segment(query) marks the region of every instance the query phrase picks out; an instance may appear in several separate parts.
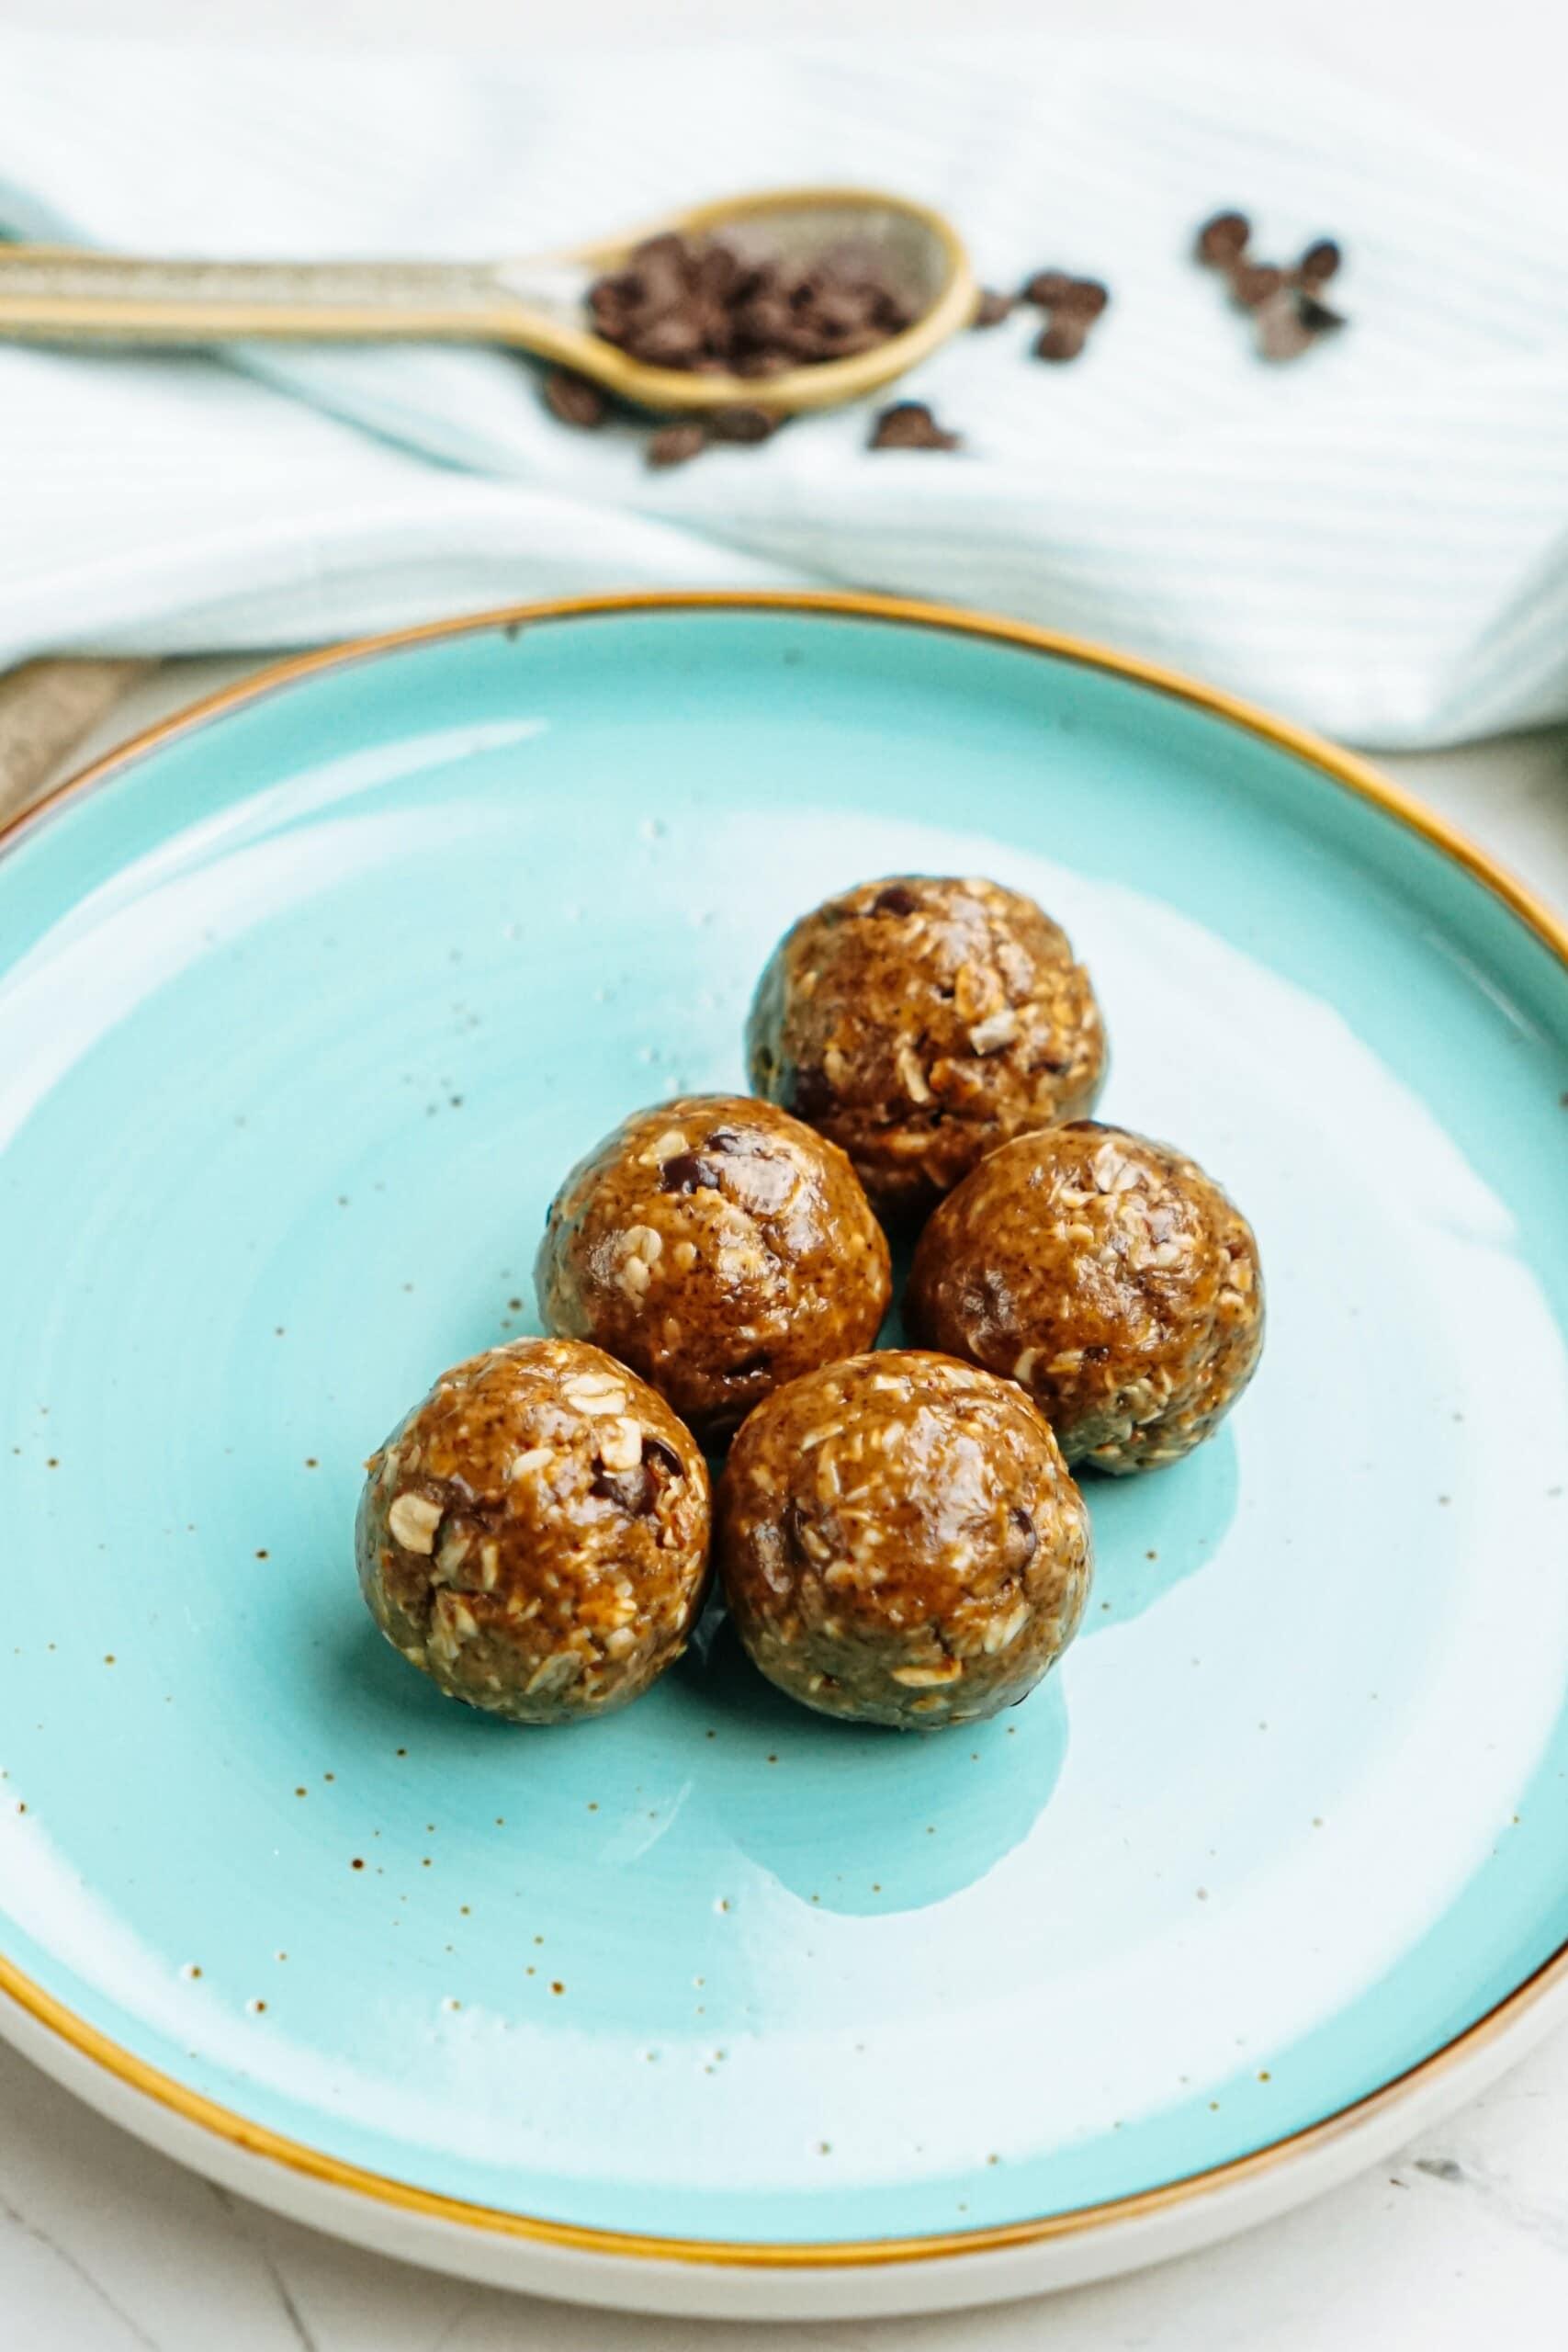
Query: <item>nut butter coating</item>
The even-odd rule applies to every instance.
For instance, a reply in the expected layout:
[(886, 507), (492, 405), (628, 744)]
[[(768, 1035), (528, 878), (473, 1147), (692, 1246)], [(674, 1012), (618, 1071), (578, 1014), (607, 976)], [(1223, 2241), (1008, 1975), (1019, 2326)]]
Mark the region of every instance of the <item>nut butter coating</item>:
[(1106, 1070), (1105, 1034), (1094, 992), (1064, 933), (1033, 901), (990, 881), (908, 876), (869, 882), (828, 901), (796, 923), (775, 949), (754, 996), (746, 1035), (750, 1075), (757, 1091), (808, 1120), (849, 1154), (877, 1211), (890, 1217), (920, 1216), (987, 1152), (1016, 1135), (1088, 1113), (1096, 1102)]
[(1264, 1293), (1258, 1248), (1251, 1227), (1218, 1185), (1179, 1150), (1117, 1128), (1082, 1121), (1013, 1141), (987, 1159), (943, 1203), (925, 1228), (916, 1250), (905, 1310), (918, 1338), (1023, 1384), (1052, 1424), (1067, 1460), (1123, 1475), (1177, 1461), (1211, 1434), (1245, 1389), (1258, 1363), (1264, 1334)]
[(963, 1363), (917, 1351), (886, 1351), (823, 1368), (774, 1393), (743, 1425), (719, 1483), (715, 1549), (732, 1617), (753, 1662), (779, 1689), (824, 1714), (923, 1731), (990, 1715), (1024, 1697), (1070, 1642), (1084, 1609), (1092, 1567), (1089, 1518), (1049, 1428), (1018, 1386)]
[(601, 1351), (570, 1340), (528, 1339), (494, 1349), (448, 1370), (369, 1461), (356, 1523), (356, 1564), (367, 1603), (387, 1639), (448, 1695), (525, 1724), (563, 1723), (604, 1713), (637, 1698), (682, 1651), (703, 1600), (709, 1545), (710, 1501), (707, 1470), (694, 1441), (659, 1396)]
[(886, 1308), (891, 1290), (888, 1248), (848, 1159), (836, 1147), (775, 1106), (748, 1098), (710, 1095), (681, 1098), (632, 1115), (570, 1174), (551, 1206), (535, 1272), (541, 1315), (552, 1330), (591, 1340), (634, 1368), (706, 1440), (724, 1437), (763, 1396), (797, 1374), (871, 1344)]

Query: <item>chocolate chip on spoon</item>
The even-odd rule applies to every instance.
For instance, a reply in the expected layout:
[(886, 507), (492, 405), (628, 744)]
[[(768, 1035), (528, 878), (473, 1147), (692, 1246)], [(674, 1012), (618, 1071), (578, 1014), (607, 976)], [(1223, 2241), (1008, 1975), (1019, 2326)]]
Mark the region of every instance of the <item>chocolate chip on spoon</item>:
[(636, 248), (624, 267), (601, 277), (589, 290), (588, 303), (599, 333), (641, 361), (694, 372), (726, 370), (755, 379), (847, 356), (886, 342), (912, 325), (914, 313), (890, 258), (872, 243), (828, 244), (798, 259), (742, 249), (717, 238), (699, 241), (667, 232)]

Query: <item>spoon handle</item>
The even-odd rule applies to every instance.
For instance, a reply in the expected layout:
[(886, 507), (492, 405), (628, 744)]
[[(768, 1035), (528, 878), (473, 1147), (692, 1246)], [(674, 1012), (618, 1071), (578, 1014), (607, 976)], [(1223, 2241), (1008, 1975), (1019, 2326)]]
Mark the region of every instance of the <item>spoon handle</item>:
[(366, 340), (424, 338), (529, 341), (523, 307), (528, 290), (503, 264), (442, 261), (257, 261), (154, 260), (60, 248), (0, 246), (0, 336), (49, 341), (105, 340), (183, 345), (258, 337)]

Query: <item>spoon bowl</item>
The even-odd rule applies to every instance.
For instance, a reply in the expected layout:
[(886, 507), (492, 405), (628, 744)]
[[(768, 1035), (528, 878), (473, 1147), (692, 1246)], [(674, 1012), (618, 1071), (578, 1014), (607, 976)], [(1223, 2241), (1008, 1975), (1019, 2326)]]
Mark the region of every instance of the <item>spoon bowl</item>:
[[(699, 413), (742, 403), (778, 417), (863, 399), (912, 368), (972, 318), (977, 292), (962, 240), (941, 213), (899, 196), (873, 189), (811, 187), (740, 195), (703, 203), (635, 229), (549, 254), (492, 261), (220, 261), (146, 259), (53, 247), (0, 246), (0, 337), (61, 343), (89, 341), (182, 346), (252, 340), (470, 342), (516, 347), (590, 378), (623, 401), (656, 414)], [(586, 299), (594, 279), (625, 265), (646, 240), (671, 232), (693, 240), (720, 235), (739, 252), (795, 262), (850, 244), (867, 252), (915, 315), (913, 324), (871, 349), (760, 378), (657, 367), (636, 359), (594, 330)]]

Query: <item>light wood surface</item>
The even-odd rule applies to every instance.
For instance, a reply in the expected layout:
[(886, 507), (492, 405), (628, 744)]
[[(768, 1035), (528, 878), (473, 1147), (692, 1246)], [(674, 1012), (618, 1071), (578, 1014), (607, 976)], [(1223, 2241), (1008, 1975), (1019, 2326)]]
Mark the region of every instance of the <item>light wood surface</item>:
[(153, 665), (131, 659), (62, 659), (33, 662), (0, 676), (0, 823), (17, 813), (39, 797), (72, 752)]

